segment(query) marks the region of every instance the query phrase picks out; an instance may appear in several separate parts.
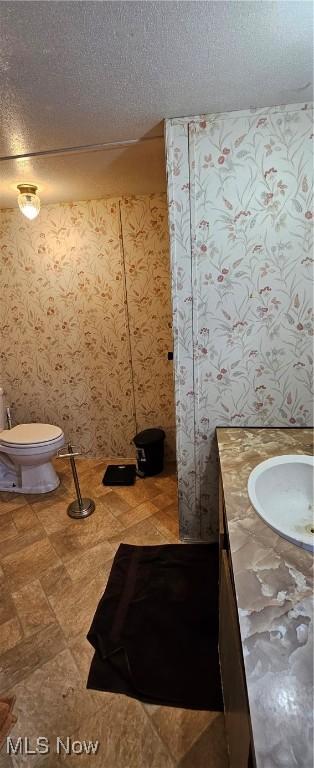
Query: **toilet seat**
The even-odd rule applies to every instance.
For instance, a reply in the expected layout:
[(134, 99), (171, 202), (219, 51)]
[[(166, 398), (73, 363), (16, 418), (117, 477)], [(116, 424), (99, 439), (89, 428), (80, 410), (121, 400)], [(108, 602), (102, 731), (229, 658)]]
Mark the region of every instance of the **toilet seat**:
[(59, 441), (63, 434), (62, 430), (54, 425), (37, 423), (30, 423), (28, 424), (20, 424), (14, 427), (10, 430), (3, 430), (0, 434), (0, 445), (11, 447), (15, 449), (22, 448), (28, 448), (51, 445)]

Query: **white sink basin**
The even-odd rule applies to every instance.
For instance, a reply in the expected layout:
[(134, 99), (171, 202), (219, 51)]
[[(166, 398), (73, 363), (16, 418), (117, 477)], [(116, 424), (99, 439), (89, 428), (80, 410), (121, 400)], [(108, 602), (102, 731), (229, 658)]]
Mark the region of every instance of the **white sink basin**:
[(290, 541), (307, 550), (314, 551), (313, 489), (314, 477), (314, 459), (307, 455), (282, 455), (264, 461), (255, 467), (249, 476), (248, 485), (248, 493), (251, 503), (258, 515), (280, 535)]

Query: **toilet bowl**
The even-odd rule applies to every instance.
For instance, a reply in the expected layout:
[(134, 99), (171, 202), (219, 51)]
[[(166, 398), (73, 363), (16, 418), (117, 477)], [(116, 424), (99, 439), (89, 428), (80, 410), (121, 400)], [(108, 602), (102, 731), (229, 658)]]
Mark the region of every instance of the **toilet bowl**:
[(58, 476), (51, 462), (64, 443), (64, 433), (59, 427), (49, 424), (31, 423), (29, 424), (20, 424), (9, 430), (0, 430), (0, 491), (11, 491), (16, 493), (33, 494), (50, 492), (57, 488), (60, 483)]

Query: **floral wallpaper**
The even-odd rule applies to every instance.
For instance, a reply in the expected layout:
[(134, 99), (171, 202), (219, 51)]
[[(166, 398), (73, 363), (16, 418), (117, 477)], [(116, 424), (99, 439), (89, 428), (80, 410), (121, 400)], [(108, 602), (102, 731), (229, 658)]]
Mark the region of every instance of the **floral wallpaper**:
[(125, 261), (126, 287), (135, 401), (136, 405), (136, 424), (137, 432), (152, 426), (162, 426), (166, 433), (165, 453), (169, 459), (175, 460), (175, 428), (173, 378), (173, 363), (167, 359), (167, 353), (173, 349), (172, 324), (167, 206), (165, 195), (153, 195), (124, 198), (121, 207), (122, 236)]
[[(190, 473), (191, 506), (188, 520), (184, 511), (181, 517), (181, 535), (188, 539), (212, 539), (217, 532), (217, 464), (214, 435), (216, 425), (253, 426), (308, 426), (313, 424), (312, 368), (313, 364), (312, 286), (313, 262), (312, 141), (313, 137), (312, 110), (307, 104), (204, 116), (186, 121), (170, 121), (167, 137), (168, 171), (170, 179), (170, 217), (175, 313), (180, 313), (179, 327), (192, 322), (192, 332), (187, 345), (185, 371), (181, 367), (182, 341), (177, 341), (175, 366), (177, 417), (183, 431), (190, 435), (195, 430), (195, 445), (190, 450), (190, 461), (194, 460), (195, 480)], [(181, 213), (183, 189), (190, 183), (190, 223)], [(183, 425), (185, 414), (182, 405), (184, 388), (186, 399), (194, 397), (194, 408)], [(178, 139), (188, 124), (189, 148), (181, 155)], [(190, 251), (191, 276), (179, 246), (183, 239)], [(192, 280), (192, 306), (186, 307), (186, 291), (190, 290)]]
[[(0, 211), (1, 284), (2, 288), (1, 313), (2, 338), (1, 343), (1, 381), (11, 405), (14, 423), (34, 420), (59, 424), (64, 430), (67, 438), (80, 445), (85, 454), (95, 456), (129, 456), (134, 453), (130, 443), (136, 431), (137, 415), (137, 401), (134, 397), (133, 372), (126, 291), (125, 260), (121, 229), (121, 211), (124, 205), (124, 199), (105, 199), (66, 204), (43, 205), (38, 218), (32, 223), (23, 218), (17, 209)], [(168, 404), (167, 422), (171, 419), (172, 391), (168, 381), (158, 372), (158, 384)], [(166, 201), (157, 196), (156, 206), (164, 210), (163, 220), (159, 225), (167, 234)], [(166, 254), (164, 254), (160, 290), (165, 290), (167, 303), (169, 289), (166, 285)], [(142, 218), (141, 225), (149, 238), (150, 216)], [(149, 403), (151, 395), (143, 391), (142, 400)], [(158, 423), (163, 423), (163, 415), (159, 413)], [(133, 258), (136, 263), (137, 253), (133, 247)], [(168, 333), (169, 316), (164, 324)], [(153, 279), (149, 290), (155, 289)], [(139, 224), (134, 221), (134, 232)], [(132, 289), (128, 297), (132, 301)]]
[(194, 395), (192, 315), (192, 279), (191, 256), (190, 215), (190, 201), (188, 151), (188, 120), (173, 120), (166, 123), (169, 229), (170, 239), (174, 351), (175, 379), (176, 435), (176, 447), (180, 520), (180, 536), (198, 539), (200, 527), (200, 511), (195, 502), (195, 446)]

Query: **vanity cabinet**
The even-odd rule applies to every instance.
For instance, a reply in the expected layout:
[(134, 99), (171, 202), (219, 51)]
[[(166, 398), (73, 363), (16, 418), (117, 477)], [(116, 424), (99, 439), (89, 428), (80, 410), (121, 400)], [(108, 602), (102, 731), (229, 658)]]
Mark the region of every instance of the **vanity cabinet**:
[(253, 768), (254, 764), (246, 686), (243, 664), (242, 647), (239, 630), (236, 602), (233, 583), (232, 566), (228, 541), (228, 534), (224, 508), (222, 481), (220, 476), (219, 489), (219, 542), (220, 556), (219, 579), (219, 654), (225, 714), (225, 721), (229, 752), (230, 768)]

